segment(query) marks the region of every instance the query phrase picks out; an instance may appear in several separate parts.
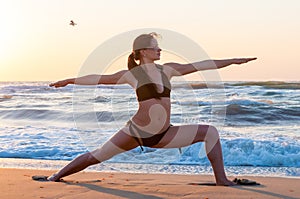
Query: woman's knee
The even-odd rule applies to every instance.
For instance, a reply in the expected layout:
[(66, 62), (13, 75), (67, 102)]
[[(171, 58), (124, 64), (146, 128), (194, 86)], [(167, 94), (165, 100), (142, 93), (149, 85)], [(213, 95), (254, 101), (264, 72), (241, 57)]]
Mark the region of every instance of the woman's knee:
[(216, 128), (216, 127), (209, 125), (200, 125), (199, 124), (198, 129), (197, 137), (195, 141), (197, 142), (202, 141), (206, 141), (214, 139), (219, 139), (219, 134), (217, 129)]
[(89, 153), (86, 154), (87, 156), (86, 160), (87, 158), (87, 163), (88, 161), (91, 165), (94, 164), (100, 163), (100, 160), (96, 158), (93, 154), (89, 152)]
[(207, 139), (219, 139), (219, 133), (216, 127), (209, 125), (207, 129), (207, 136), (206, 134)]

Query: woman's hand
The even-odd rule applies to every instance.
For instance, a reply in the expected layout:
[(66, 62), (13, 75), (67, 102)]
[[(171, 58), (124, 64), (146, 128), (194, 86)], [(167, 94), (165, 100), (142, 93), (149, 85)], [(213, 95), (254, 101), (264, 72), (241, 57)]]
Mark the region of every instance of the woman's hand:
[(242, 64), (246, 63), (250, 61), (256, 60), (258, 58), (237, 58), (233, 59), (233, 64)]
[(66, 86), (71, 83), (71, 80), (70, 79), (67, 79), (59, 81), (49, 84), (50, 87), (56, 87), (54, 88), (62, 87)]

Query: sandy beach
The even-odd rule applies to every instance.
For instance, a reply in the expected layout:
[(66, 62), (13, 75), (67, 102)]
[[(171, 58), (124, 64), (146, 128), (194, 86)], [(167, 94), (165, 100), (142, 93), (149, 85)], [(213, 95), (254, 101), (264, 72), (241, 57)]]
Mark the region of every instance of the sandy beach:
[(192, 199), (207, 198), (211, 199), (216, 198), (226, 198), (230, 199), (237, 198), (261, 198), (265, 199), (278, 198), (292, 199), (299, 198), (300, 194), (300, 178), (293, 178), (240, 176), (240, 178), (247, 178), (261, 183), (261, 185), (255, 186), (241, 186), (229, 187), (209, 186), (191, 185), (188, 183), (214, 182), (213, 176), (205, 175), (195, 175), (155, 174), (112, 173), (106, 172), (83, 172), (64, 178), (65, 182), (41, 182), (32, 180), (32, 175), (50, 175), (53, 171), (46, 170), (18, 169), (0, 168), (0, 174), (1, 198), (11, 199), (20, 198), (28, 199), (35, 198), (91, 198), (125, 198), (136, 199), (145, 198), (149, 199), (172, 198), (187, 198)]

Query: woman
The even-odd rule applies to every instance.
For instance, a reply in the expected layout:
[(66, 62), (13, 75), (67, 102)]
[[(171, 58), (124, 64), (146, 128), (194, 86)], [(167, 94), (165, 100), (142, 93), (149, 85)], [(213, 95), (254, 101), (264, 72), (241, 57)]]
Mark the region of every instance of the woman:
[[(126, 126), (113, 135), (104, 145), (94, 151), (83, 154), (76, 158), (57, 173), (49, 177), (48, 180), (53, 181), (59, 181), (62, 177), (70, 175), (80, 171), (92, 165), (105, 161), (122, 152), (127, 151), (139, 146), (144, 146), (156, 148), (180, 148), (198, 142), (205, 142), (206, 152), (213, 169), (217, 185), (229, 186), (236, 184), (227, 179), (224, 169), (223, 159), (220, 141), (218, 132), (214, 126), (197, 124), (192, 125), (174, 126), (170, 125), (170, 110), (171, 106), (170, 99), (170, 94), (171, 88), (170, 79), (175, 76), (179, 76), (189, 74), (198, 71), (207, 70), (226, 67), (232, 64), (242, 64), (257, 59), (255, 58), (229, 59), (223, 60), (208, 60), (189, 64), (169, 63), (162, 65), (158, 65), (153, 62), (160, 59), (160, 54), (161, 50), (158, 45), (155, 33), (139, 35), (133, 42), (133, 50), (128, 59), (128, 70), (123, 70), (110, 75), (89, 75), (77, 78), (67, 79), (50, 84), (53, 87), (63, 87), (69, 84), (85, 85), (106, 84), (130, 84), (136, 91), (137, 99), (139, 103), (139, 107), (136, 113), (131, 119)], [(139, 61), (138, 65), (135, 60)]]

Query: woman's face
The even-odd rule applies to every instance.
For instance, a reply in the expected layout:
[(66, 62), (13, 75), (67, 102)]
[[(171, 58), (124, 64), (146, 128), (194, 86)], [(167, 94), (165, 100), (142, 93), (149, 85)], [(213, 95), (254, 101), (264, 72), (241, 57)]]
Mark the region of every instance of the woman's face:
[(142, 53), (147, 59), (155, 61), (155, 60), (159, 60), (160, 59), (160, 55), (161, 49), (160, 49), (156, 40), (156, 39), (153, 38), (151, 41), (151, 45), (150, 45), (151, 47), (144, 49)]

